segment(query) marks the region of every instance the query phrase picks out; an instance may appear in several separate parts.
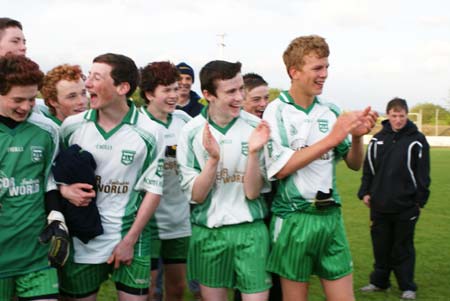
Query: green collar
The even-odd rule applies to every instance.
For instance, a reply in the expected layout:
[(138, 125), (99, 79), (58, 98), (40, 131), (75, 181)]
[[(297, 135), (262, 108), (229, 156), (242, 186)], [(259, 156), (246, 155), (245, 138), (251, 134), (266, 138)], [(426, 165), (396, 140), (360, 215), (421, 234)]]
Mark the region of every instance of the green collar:
[(161, 120), (158, 119), (149, 112), (146, 107), (143, 107), (144, 112), (149, 118), (165, 127), (166, 128), (168, 129), (169, 128), (172, 121), (172, 114), (170, 113), (168, 114), (167, 119), (167, 123), (165, 123)]
[(208, 123), (221, 133), (225, 135), (230, 128), (232, 127), (239, 117), (239, 116), (232, 119), (225, 127), (221, 127), (214, 122), (210, 117), (209, 119), (208, 110), (209, 105), (207, 106), (206, 106), (202, 109), (201, 114), (207, 121), (207, 123)]
[(122, 126), (122, 125), (127, 124), (133, 125), (137, 123), (138, 117), (138, 110), (134, 104), (134, 103), (129, 100), (127, 100), (127, 104), (130, 108), (127, 113), (119, 124), (114, 128), (108, 132), (104, 131), (98, 124), (98, 111), (93, 109), (88, 110), (84, 116), (84, 119), (95, 123), (96, 127), (104, 138), (106, 140), (119, 130)]
[(42, 112), (46, 117), (50, 119), (59, 126), (63, 125), (62, 124), (62, 121), (57, 118), (55, 118), (57, 117), (49, 113), (42, 111)]
[(314, 97), (314, 99), (311, 105), (307, 108), (306, 109), (296, 104), (294, 100), (290, 94), (289, 95), (289, 91), (282, 91), (280, 94), (280, 100), (284, 102), (292, 105), (299, 110), (303, 111), (304, 113), (308, 114), (311, 112), (315, 105), (319, 103), (319, 101), (317, 97)]

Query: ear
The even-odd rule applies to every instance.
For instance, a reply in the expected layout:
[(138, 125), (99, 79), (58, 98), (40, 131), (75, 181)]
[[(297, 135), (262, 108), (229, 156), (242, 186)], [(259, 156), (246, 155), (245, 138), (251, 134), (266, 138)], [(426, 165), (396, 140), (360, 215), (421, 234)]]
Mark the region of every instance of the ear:
[(57, 101), (53, 99), (49, 99), (49, 101), (48, 101), (51, 106), (55, 108), (57, 108), (59, 105), (58, 101)]
[(212, 100), (213, 102), (216, 98), (217, 97), (212, 94), (207, 90), (203, 90), (202, 93), (204, 97), (208, 102), (209, 103), (211, 103)]
[(130, 84), (127, 82), (123, 82), (119, 84), (116, 88), (119, 95), (126, 95), (130, 90)]
[(291, 79), (298, 79), (298, 74), (299, 76), (300, 70), (295, 66), (291, 66), (290, 68), (289, 66), (288, 72)]
[(152, 100), (154, 96), (153, 93), (149, 92), (151, 91), (146, 91), (145, 94), (146, 99), (150, 102), (150, 100)]

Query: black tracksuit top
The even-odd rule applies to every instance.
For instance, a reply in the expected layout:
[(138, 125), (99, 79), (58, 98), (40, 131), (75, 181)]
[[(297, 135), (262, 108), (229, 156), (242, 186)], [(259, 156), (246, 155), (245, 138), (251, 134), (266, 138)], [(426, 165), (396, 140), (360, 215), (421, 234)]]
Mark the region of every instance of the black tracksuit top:
[(361, 200), (364, 195), (370, 194), (371, 198), (371, 210), (383, 213), (398, 213), (417, 205), (423, 207), (429, 198), (430, 172), (429, 145), (424, 135), (419, 131), (414, 123), (408, 120), (406, 125), (398, 132), (393, 131), (388, 120), (386, 120), (381, 123), (383, 127), (381, 131), (374, 135), (369, 144), (364, 163), (362, 180), (358, 195)]

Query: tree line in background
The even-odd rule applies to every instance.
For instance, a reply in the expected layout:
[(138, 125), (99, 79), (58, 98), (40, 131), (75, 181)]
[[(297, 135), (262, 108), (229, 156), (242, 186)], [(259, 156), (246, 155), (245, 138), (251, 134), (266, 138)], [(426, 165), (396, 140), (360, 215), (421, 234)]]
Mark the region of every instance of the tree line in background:
[[(443, 107), (429, 102), (420, 103), (410, 108), (410, 113), (415, 113), (422, 114), (422, 129), (425, 135), (442, 135), (446, 136), (450, 135), (450, 110)], [(282, 89), (270, 88), (269, 93), (269, 100), (271, 101), (278, 97)], [(131, 97), (138, 106), (140, 106), (144, 103), (139, 94), (139, 90), (138, 88)], [(380, 129), (380, 125), (379, 124), (374, 130), (374, 133)], [(202, 98), (200, 101), (201, 103), (206, 104), (206, 100)], [(440, 126), (436, 133), (435, 129), (436, 125)], [(415, 122), (418, 120), (415, 118), (410, 118)], [(380, 118), (380, 122), (384, 117)], [(438, 121), (436, 124), (436, 116)]]
[(442, 106), (427, 102), (428, 103), (421, 103), (414, 106), (410, 109), (410, 113), (422, 113), (422, 124), (436, 124), (436, 116), (439, 125), (450, 125), (450, 111), (443, 107)]
[[(427, 102), (425, 103), (421, 103), (414, 106), (410, 109), (410, 113), (420, 113), (422, 110), (422, 124), (436, 124), (436, 110), (439, 110), (438, 115), (438, 124), (443, 125), (450, 125), (450, 111), (443, 107), (432, 103)], [(278, 97), (281, 91), (280, 89), (274, 88), (270, 88), (269, 93), (269, 100), (271, 101)], [(137, 105), (142, 105), (143, 101), (139, 94), (139, 88), (134, 93), (131, 98), (135, 101)], [(202, 102), (206, 102), (204, 99)]]

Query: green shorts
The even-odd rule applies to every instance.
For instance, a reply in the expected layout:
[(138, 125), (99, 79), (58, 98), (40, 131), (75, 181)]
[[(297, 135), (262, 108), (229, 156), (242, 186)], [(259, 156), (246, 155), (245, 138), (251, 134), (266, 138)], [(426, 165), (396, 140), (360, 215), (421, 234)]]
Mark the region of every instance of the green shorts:
[(144, 295), (148, 292), (148, 288), (150, 283), (150, 256), (137, 257), (135, 256), (130, 266), (121, 264), (118, 269), (114, 269), (113, 264), (86, 264), (76, 263), (69, 259), (63, 268), (60, 274), (60, 284), (61, 294), (69, 297), (80, 298), (86, 297), (98, 291), (102, 283), (110, 277), (116, 284), (117, 288), (131, 294), (140, 295)]
[(56, 269), (52, 268), (47, 268), (42, 270), (33, 272), (23, 275), (5, 278), (0, 279), (0, 300), (12, 300), (13, 296), (16, 296), (20, 298), (34, 298), (39, 297), (39, 299), (57, 299), (59, 291), (58, 288), (58, 278)]
[(312, 208), (305, 211), (293, 213), (284, 219), (274, 216), (271, 225), (271, 233), (272, 247), (267, 266), (268, 271), (278, 274), (282, 277), (291, 280), (301, 282), (309, 282), (310, 275), (314, 274), (323, 279), (334, 280), (341, 278), (351, 273), (353, 268), (352, 259), (347, 239), (345, 233), (340, 207), (333, 207), (327, 209), (319, 210)]
[(165, 264), (176, 263), (186, 263), (187, 255), (189, 246), (189, 242), (190, 236), (186, 237), (171, 239), (164, 240), (156, 239), (152, 239), (151, 244), (151, 256), (152, 260), (156, 260), (162, 258)]
[(268, 290), (272, 285), (270, 274), (265, 271), (265, 265), (267, 258), (269, 245), (267, 228), (261, 220), (257, 222), (220, 227), (212, 229), (195, 225), (193, 225), (188, 257), (188, 276), (189, 280), (196, 280), (203, 285), (214, 288), (236, 288), (246, 294), (261, 292)]

